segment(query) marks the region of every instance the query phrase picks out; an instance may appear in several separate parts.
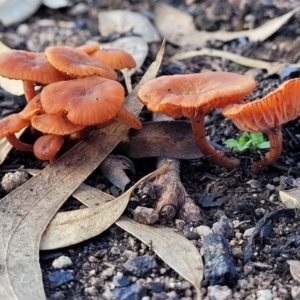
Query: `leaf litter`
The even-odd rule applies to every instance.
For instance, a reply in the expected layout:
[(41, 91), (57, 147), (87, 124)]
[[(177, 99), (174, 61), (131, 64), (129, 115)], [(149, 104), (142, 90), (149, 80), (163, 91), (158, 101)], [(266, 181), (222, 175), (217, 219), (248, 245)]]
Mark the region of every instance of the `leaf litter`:
[[(0, 274), (0, 299), (36, 299), (41, 300), (46, 298), (43, 286), (42, 275), (38, 259), (39, 255), (39, 246), (42, 234), (50, 221), (64, 202), (76, 189), (98, 166), (110, 153), (116, 146), (129, 129), (120, 124), (114, 124), (100, 131), (93, 131), (88, 138), (77, 145), (23, 185), (0, 200), (1, 211), (0, 217), (2, 229), (0, 236), (0, 263), (2, 270)], [(162, 60), (165, 42), (163, 43), (156, 60), (150, 67), (135, 89), (127, 96), (124, 107), (137, 116), (142, 109), (142, 105), (137, 99), (136, 95), (138, 90), (143, 83), (156, 76)]]
[(265, 40), (277, 31), (281, 27), (294, 15), (300, 11), (300, 6), (298, 6), (289, 12), (279, 17), (270, 20), (266, 22), (261, 26), (254, 29), (238, 31), (234, 32), (222, 31), (209, 32), (204, 30), (200, 31), (196, 29), (193, 18), (191, 15), (166, 4), (158, 3), (155, 8), (155, 24), (161, 36), (165, 37), (171, 43), (175, 45), (192, 49), (204, 47), (207, 41), (218, 40), (225, 42), (240, 38), (246, 37), (253, 42), (259, 41), (261, 42)]

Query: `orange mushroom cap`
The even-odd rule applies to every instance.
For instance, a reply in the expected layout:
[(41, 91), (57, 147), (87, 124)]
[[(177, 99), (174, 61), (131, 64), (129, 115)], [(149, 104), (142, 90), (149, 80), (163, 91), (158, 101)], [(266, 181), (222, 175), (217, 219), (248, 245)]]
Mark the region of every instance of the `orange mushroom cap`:
[(88, 54), (81, 50), (66, 46), (54, 46), (50, 47), (47, 47), (45, 51), (48, 60), (52, 66), (61, 71), (74, 76), (83, 77), (92, 75), (96, 75), (114, 80), (118, 79), (117, 78), (117, 74), (112, 68), (105, 64), (89, 56)]
[(21, 142), (16, 136), (15, 133), (19, 132), (22, 129), (31, 124), (29, 120), (24, 120), (19, 118), (18, 114), (12, 114), (0, 120), (0, 138), (6, 137), (12, 146), (21, 151), (27, 151), (31, 152), (32, 150), (32, 145)]
[(116, 70), (120, 70), (126, 68), (130, 69), (136, 67), (136, 63), (133, 57), (127, 52), (123, 50), (119, 49), (101, 49), (96, 51), (89, 54), (92, 57), (104, 63), (105, 63), (111, 67)]
[(40, 100), (40, 93), (30, 100), (22, 111), (18, 113), (18, 115), (20, 119), (29, 120), (35, 115), (41, 114), (43, 111)]
[(138, 97), (142, 103), (146, 105), (149, 110), (155, 112), (162, 113), (174, 118), (178, 118), (184, 116), (189, 118), (195, 115), (200, 110), (206, 112), (213, 108), (221, 108), (228, 104), (236, 102), (254, 90), (256, 86), (255, 80), (249, 76), (226, 72), (204, 72), (206, 73), (162, 76), (151, 80), (141, 87), (138, 93)]
[(21, 50), (11, 50), (0, 55), (0, 75), (7, 78), (12, 79), (24, 80), (33, 82), (37, 82), (43, 84), (47, 84), (58, 81), (65, 80), (69, 79), (70, 77), (56, 69), (49, 63), (45, 54), (41, 53), (30, 52)]
[(121, 108), (125, 98), (125, 91), (123, 86), (119, 82), (105, 78), (94, 76), (90, 76), (84, 78), (76, 79), (69, 81), (63, 81), (51, 84), (44, 88), (41, 93), (41, 104), (47, 114), (56, 114), (60, 112), (65, 113), (68, 119), (74, 124), (86, 126), (103, 123), (113, 118)]
[(287, 81), (282, 84), (275, 90), (271, 92), (261, 99), (242, 104), (232, 104), (223, 108), (222, 113), (225, 117), (230, 118), (239, 129), (243, 131), (250, 131), (252, 132), (263, 131), (280, 126), (285, 123), (298, 117), (300, 110), (299, 94), (300, 84), (300, 79), (296, 78)]
[(64, 142), (64, 138), (62, 136), (58, 135), (45, 135), (40, 137), (34, 142), (33, 149), (34, 154), (38, 159), (43, 160), (53, 160), (57, 153), (61, 148)]
[(53, 115), (47, 114), (45, 113), (40, 115), (36, 115), (31, 119), (31, 123), (33, 127), (41, 132), (48, 134), (65, 135), (73, 134), (74, 133), (84, 128), (84, 126), (82, 126), (74, 124), (67, 119), (65, 114), (61, 112)]
[(7, 135), (19, 132), (22, 129), (31, 124), (29, 120), (24, 120), (20, 118), (19, 118), (18, 114), (12, 114), (0, 120), (0, 138), (6, 137)]
[(84, 44), (86, 45), (82, 45), (76, 48), (77, 49), (83, 51), (87, 54), (90, 54), (100, 49), (100, 45), (98, 44)]

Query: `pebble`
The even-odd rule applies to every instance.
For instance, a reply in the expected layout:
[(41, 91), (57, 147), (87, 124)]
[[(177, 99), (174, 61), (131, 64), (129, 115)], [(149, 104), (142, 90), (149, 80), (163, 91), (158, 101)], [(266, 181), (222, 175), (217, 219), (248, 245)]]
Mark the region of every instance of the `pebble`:
[(59, 291), (55, 292), (55, 293), (51, 295), (50, 300), (64, 300), (66, 299), (65, 295), (62, 291)]
[(4, 175), (1, 182), (2, 187), (5, 192), (9, 193), (26, 182), (29, 178), (28, 173), (23, 171), (17, 171), (15, 172), (9, 172)]
[(127, 260), (123, 265), (125, 269), (132, 273), (134, 275), (138, 277), (146, 277), (152, 273), (152, 269), (156, 268), (157, 267), (157, 263), (155, 259), (151, 256), (149, 255), (145, 255), (143, 256), (139, 256), (135, 258)]
[(233, 257), (238, 258), (242, 258), (244, 254), (242, 248), (240, 247), (234, 247), (231, 249), (232, 255)]
[(193, 227), (193, 232), (197, 234), (201, 237), (204, 237), (213, 232), (212, 231), (210, 228), (210, 227), (203, 225), (202, 225), (194, 228)]
[(212, 286), (209, 286), (207, 289), (207, 298), (206, 296), (205, 300), (214, 300), (216, 299), (221, 300), (231, 300), (232, 298), (232, 291), (229, 287), (225, 286), (216, 285)]
[(130, 250), (125, 250), (123, 253), (124, 256), (128, 259), (132, 259), (137, 257), (138, 253)]
[(259, 290), (257, 291), (257, 295), (258, 299), (265, 300), (271, 300), (272, 298), (272, 293), (270, 289), (267, 289), (263, 290)]
[(117, 276), (116, 274), (113, 278), (113, 283), (116, 288), (119, 287), (125, 287), (129, 285), (130, 283), (129, 279), (122, 274), (124, 273), (118, 272), (117, 271)]
[(81, 14), (83, 14), (87, 12), (88, 10), (88, 8), (86, 4), (80, 3), (74, 6), (74, 7), (70, 9), (70, 14), (74, 16)]
[(243, 235), (244, 239), (246, 239), (250, 237), (255, 229), (255, 227), (251, 227), (253, 228), (250, 228), (246, 230), (245, 231)]
[(234, 230), (232, 222), (225, 216), (220, 216), (222, 217), (218, 220), (220, 221), (215, 222), (212, 227), (213, 232), (216, 233), (223, 235), (229, 240), (233, 238), (234, 236)]
[(293, 286), (291, 289), (291, 295), (294, 300), (299, 300), (300, 298), (300, 287), (298, 286)]
[(113, 291), (113, 293), (117, 298), (119, 300), (140, 300), (145, 294), (145, 289), (141, 286), (137, 284), (133, 284), (128, 287), (119, 288), (115, 288)]
[(97, 289), (93, 286), (91, 287), (86, 287), (84, 290), (85, 294), (87, 294), (93, 296), (97, 295), (98, 293)]
[(113, 264), (112, 266), (102, 271), (101, 275), (105, 278), (107, 278), (113, 276), (115, 270), (115, 266)]
[(66, 268), (72, 265), (72, 263), (71, 259), (67, 256), (60, 256), (60, 257), (54, 260), (52, 264), (52, 267), (56, 269), (61, 269)]

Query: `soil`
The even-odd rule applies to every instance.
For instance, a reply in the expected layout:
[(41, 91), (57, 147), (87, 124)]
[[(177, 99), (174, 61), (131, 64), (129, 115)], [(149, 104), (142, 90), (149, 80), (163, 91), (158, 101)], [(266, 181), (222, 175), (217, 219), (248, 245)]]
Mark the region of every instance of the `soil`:
[[(221, 289), (217, 287), (219, 297), (213, 298), (213, 288), (206, 285), (202, 288), (204, 296), (210, 299), (300, 299), (300, 285), (291, 275), (287, 261), (291, 259), (300, 260), (300, 252), (296, 241), (300, 234), (299, 217), (298, 211), (294, 217), (284, 217), (268, 222), (253, 243), (253, 255), (248, 263), (242, 258), (247, 241), (244, 233), (270, 212), (284, 208), (278, 196), (278, 191), (297, 187), (300, 168), (298, 161), (300, 152), (299, 118), (283, 126), (283, 151), (276, 164), (268, 167), (260, 174), (254, 175), (250, 169), (251, 163), (263, 155), (263, 151), (248, 151), (241, 153), (227, 150), (228, 155), (239, 157), (243, 163), (239, 172), (229, 172), (213, 164), (206, 158), (181, 161), (181, 180), (189, 195), (198, 203), (199, 199), (219, 193), (224, 202), (216, 207), (203, 208), (203, 221), (189, 225), (195, 227), (202, 225), (211, 227), (224, 213), (234, 225), (234, 235), (228, 239), (239, 280), (233, 284), (227, 283), (227, 297), (221, 298)], [(113, 226), (101, 235), (77, 245), (55, 251), (41, 252), (41, 266), (44, 278), (44, 286), (48, 299), (114, 299), (113, 292), (115, 286), (114, 277), (124, 275), (131, 282), (143, 287), (143, 293), (132, 296), (119, 296), (120, 299), (193, 299), (195, 295), (193, 287), (170, 268), (146, 246), (116, 226)], [(42, 6), (36, 14), (21, 24), (5, 28), (0, 33), (0, 40), (11, 48), (42, 52), (48, 45), (63, 45), (78, 46), (83, 44), (92, 37), (101, 42), (113, 40), (117, 36), (105, 38), (99, 35), (97, 14), (101, 10), (124, 9), (147, 13), (149, 17), (153, 16), (154, 1), (98, 1), (92, 0), (80, 1), (74, 0), (70, 7), (54, 10)], [(192, 1), (171, 0), (166, 2), (192, 14), (197, 28), (210, 31), (219, 30), (239, 30), (256, 27), (270, 19), (288, 12), (297, 5), (298, 1), (265, 0), (253, 1)], [(242, 43), (237, 40), (225, 43), (211, 40), (209, 47), (226, 50), (249, 57), (269, 61), (295, 63), (299, 61), (300, 31), (300, 21), (296, 15), (272, 36), (264, 42), (252, 42)], [(205, 70), (219, 70), (255, 74), (258, 87), (247, 99), (251, 100), (260, 98), (279, 85), (283, 81), (276, 75), (270, 76), (263, 70), (252, 70), (219, 58), (205, 57), (184, 60), (180, 64), (163, 62), (159, 75), (198, 72)], [(230, 121), (223, 118), (218, 110), (208, 114), (206, 130), (210, 140), (222, 146), (225, 140), (238, 137), (241, 133)], [(156, 259), (157, 265), (145, 278), (130, 274), (123, 265), (130, 256), (148, 254)], [(51, 289), (48, 275), (55, 271), (52, 265), (53, 260), (62, 255), (68, 256), (72, 261), (72, 265), (67, 268), (73, 276), (73, 280)], [(0, 169), (0, 179), (8, 169), (27, 168), (42, 168), (44, 164), (36, 159), (30, 154), (12, 151)], [(13, 97), (0, 93), (1, 117), (21, 110), (25, 103), (24, 97)], [(156, 158), (133, 159), (137, 174), (129, 173), (131, 184), (156, 168)], [(85, 182), (106, 192), (112, 192), (112, 186), (97, 169)], [(133, 83), (137, 82), (155, 57), (160, 43), (151, 43), (148, 56), (140, 72), (133, 76)], [(165, 58), (169, 57), (183, 49), (167, 43)], [(169, 221), (162, 221), (165, 225), (175, 228), (181, 233), (179, 223), (176, 219)], [(200, 250), (203, 240), (198, 236), (187, 236)], [(65, 207), (77, 208), (78, 203), (72, 198)], [(54, 20), (58, 26), (54, 28), (45, 26), (47, 20)], [(80, 5), (84, 8), (81, 13), (74, 15), (74, 9)], [(295, 72), (283, 80), (299, 77), (299, 72)], [(160, 291), (155, 290), (158, 282), (164, 283)], [(74, 23), (76, 27), (70, 32), (69, 26)], [(147, 116), (147, 112), (143, 111), (143, 116)], [(6, 193), (1, 190), (1, 197)], [(130, 209), (125, 213), (130, 216)]]

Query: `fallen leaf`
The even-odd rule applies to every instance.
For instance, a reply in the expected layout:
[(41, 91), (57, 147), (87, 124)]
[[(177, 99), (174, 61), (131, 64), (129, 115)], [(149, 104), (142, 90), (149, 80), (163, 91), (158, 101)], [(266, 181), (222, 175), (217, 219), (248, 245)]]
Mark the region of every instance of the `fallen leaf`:
[(124, 77), (126, 86), (128, 92), (131, 92), (132, 88), (131, 77), (138, 70), (142, 67), (149, 51), (149, 47), (147, 43), (143, 38), (135, 36), (131, 36), (129, 37), (125, 37), (121, 38), (109, 43), (105, 43), (101, 44), (102, 49), (116, 48), (121, 49), (131, 54), (134, 59), (136, 63), (136, 67), (132, 69), (122, 69), (121, 71)]
[(212, 40), (219, 40), (224, 42), (243, 37), (247, 37), (251, 41), (264, 41), (273, 34), (281, 27), (295, 14), (300, 11), (300, 5), (291, 11), (279, 17), (270, 20), (266, 22), (260, 27), (253, 29), (233, 32), (223, 31), (207, 32), (209, 31), (200, 31), (196, 29), (193, 18), (192, 16), (185, 12), (163, 3), (157, 3), (155, 7), (155, 24), (161, 36), (166, 38), (171, 43), (182, 47), (199, 48), (204, 47), (207, 41)]
[(292, 189), (284, 191), (279, 191), (279, 195), (280, 199), (284, 205), (288, 208), (300, 208), (300, 188), (294, 188), (296, 189)]
[[(129, 129), (119, 123), (115, 123), (100, 131), (93, 131), (87, 139), (82, 141), (39, 173), (36, 177), (32, 178), (23, 185), (0, 200), (0, 226), (1, 230), (0, 239), (0, 263), (1, 267), (0, 278), (0, 299), (16, 299), (20, 300), (37, 299), (42, 300), (46, 298), (43, 286), (42, 275), (39, 264), (39, 248), (41, 237), (47, 226), (59, 208), (89, 174), (93, 172), (121, 140)], [(150, 67), (132, 93), (127, 96), (124, 107), (132, 113), (138, 116), (143, 106), (137, 99), (137, 91), (143, 83), (155, 77), (160, 66), (163, 57), (165, 42), (164, 42), (157, 56), (156, 60)]]
[(200, 289), (203, 276), (203, 265), (202, 258), (198, 250), (191, 242), (181, 235), (176, 233), (173, 229), (166, 227), (157, 225), (149, 226), (138, 223), (126, 217), (122, 217), (115, 223), (120, 227), (140, 240), (153, 250), (156, 254), (174, 270), (193, 285), (197, 294), (197, 299), (201, 299), (201, 291)]
[(290, 272), (294, 280), (297, 280), (300, 284), (300, 261), (294, 260), (287, 260), (288, 265), (289, 263), (290, 268)]
[(149, 43), (153, 42), (157, 42), (161, 40), (155, 28), (151, 23), (147, 17), (137, 12), (133, 12), (129, 10), (112, 10), (108, 11), (101, 11), (98, 16), (99, 20), (99, 30), (102, 36), (108, 36), (114, 33), (120, 33), (131, 32), (135, 35), (142, 37), (145, 41)]
[(175, 120), (173, 121), (167, 121), (145, 122), (141, 130), (131, 130), (123, 143), (118, 146), (121, 151), (130, 157), (134, 158), (153, 157), (165, 157), (181, 159), (195, 159), (203, 156), (199, 149), (195, 144), (191, 128), (191, 124), (189, 122), (180, 120)]
[(265, 69), (269, 75), (278, 74), (282, 80), (283, 79), (288, 76), (293, 72), (300, 69), (300, 64), (290, 64), (275, 62), (270, 62), (244, 57), (243, 56), (226, 51), (212, 49), (206, 48), (202, 48), (204, 49), (189, 51), (185, 52), (176, 54), (169, 59), (169, 61), (173, 61), (185, 59), (190, 58), (197, 56), (205, 56), (205, 55), (209, 56), (225, 58), (238, 64), (253, 68)]
[(124, 192), (125, 187), (130, 181), (130, 180), (124, 170), (129, 170), (133, 173), (135, 173), (135, 168), (133, 162), (128, 158), (124, 156), (120, 155), (110, 155), (100, 164), (100, 169), (105, 178), (107, 179), (113, 184)]
[(114, 198), (114, 197), (89, 186), (83, 184), (71, 195), (90, 208), (58, 213), (52, 220), (43, 234), (40, 246), (40, 250), (48, 250), (60, 248), (76, 244), (98, 235), (115, 223), (124, 211), (130, 199), (130, 195), (135, 188), (143, 182), (157, 176), (169, 166), (165, 165), (153, 172), (145, 176), (118, 198)]
[(2, 0), (0, 3), (0, 20), (3, 24), (5, 26), (9, 26), (20, 22), (25, 20), (31, 16), (38, 10), (42, 3), (42, 0), (28, 0), (24, 1), (14, 0)]
[(44, 5), (52, 9), (56, 9), (64, 7), (70, 6), (71, 4), (69, 0), (42, 0), (43, 5)]

